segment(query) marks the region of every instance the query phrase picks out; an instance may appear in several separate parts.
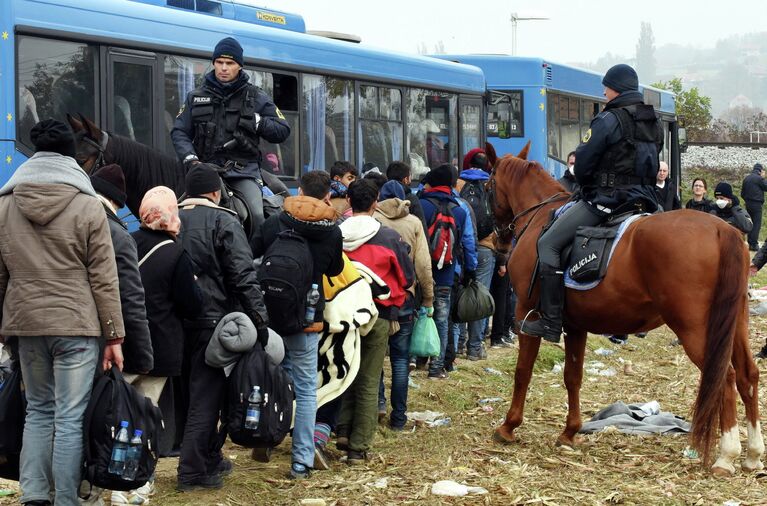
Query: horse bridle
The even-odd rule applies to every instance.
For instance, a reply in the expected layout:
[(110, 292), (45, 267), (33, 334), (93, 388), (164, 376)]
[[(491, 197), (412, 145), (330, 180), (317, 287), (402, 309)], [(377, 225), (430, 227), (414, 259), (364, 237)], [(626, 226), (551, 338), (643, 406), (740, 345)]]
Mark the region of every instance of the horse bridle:
[(90, 170), (91, 174), (106, 164), (105, 156), (106, 148), (109, 138), (107, 131), (102, 133), (100, 141), (98, 142), (90, 138), (87, 134), (82, 137), (82, 141), (98, 150), (98, 156)]

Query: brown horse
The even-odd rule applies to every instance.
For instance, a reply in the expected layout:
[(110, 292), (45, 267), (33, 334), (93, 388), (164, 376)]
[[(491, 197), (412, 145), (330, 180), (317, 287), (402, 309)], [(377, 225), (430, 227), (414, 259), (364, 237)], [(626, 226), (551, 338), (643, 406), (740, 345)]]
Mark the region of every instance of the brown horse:
[[(760, 428), (758, 401), (758, 371), (751, 356), (748, 341), (747, 282), (749, 259), (747, 250), (738, 232), (722, 220), (707, 214), (687, 209), (640, 218), (629, 226), (615, 250), (605, 278), (596, 287), (586, 291), (566, 290), (565, 319), (565, 355), (564, 378), (568, 394), (568, 413), (565, 426), (557, 444), (573, 446), (582, 423), (579, 400), (587, 332), (602, 334), (624, 334), (651, 330), (665, 323), (676, 333), (687, 355), (702, 373), (692, 421), (692, 440), (707, 466), (718, 427), (721, 431), (719, 455), (712, 468), (714, 473), (728, 475), (735, 472), (734, 461), (740, 454), (740, 443), (736, 417), (736, 387), (745, 405), (749, 447), (741, 469), (750, 471), (764, 468), (760, 458), (765, 450)], [(501, 231), (501, 243), (509, 245), (513, 236), (516, 241), (507, 267), (518, 298), (516, 317), (519, 323), (535, 308), (538, 295), (537, 284), (528, 297), (536, 256), (537, 240), (553, 209), (562, 204), (568, 194), (538, 163), (526, 160), (528, 146), (517, 157), (507, 155), (496, 163), (491, 182), (495, 196), (495, 215)], [(494, 439), (506, 443), (514, 441), (514, 430), (522, 423), (524, 403), (541, 339), (522, 334), (516, 370), (512, 403), (504, 422), (495, 432)]]

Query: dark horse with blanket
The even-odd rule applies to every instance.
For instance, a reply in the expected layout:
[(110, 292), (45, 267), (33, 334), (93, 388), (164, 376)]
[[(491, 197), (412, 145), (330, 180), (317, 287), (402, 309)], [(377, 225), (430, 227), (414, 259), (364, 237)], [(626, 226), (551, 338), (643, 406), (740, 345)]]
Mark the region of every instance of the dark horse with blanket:
[[(760, 428), (758, 401), (758, 372), (750, 353), (748, 339), (747, 282), (749, 259), (747, 250), (738, 232), (722, 220), (704, 213), (682, 210), (639, 218), (625, 230), (601, 283), (587, 291), (566, 290), (564, 328), (566, 332), (564, 378), (568, 394), (568, 413), (565, 427), (558, 439), (559, 445), (574, 446), (581, 423), (579, 393), (582, 381), (587, 332), (602, 334), (623, 334), (650, 330), (665, 323), (676, 333), (687, 355), (702, 372), (692, 422), (692, 441), (707, 465), (719, 428), (721, 432), (719, 455), (713, 465), (713, 473), (728, 475), (735, 472), (734, 463), (741, 449), (736, 418), (736, 387), (745, 405), (748, 442), (742, 469), (750, 471), (764, 468), (760, 458), (765, 450)], [(536, 260), (536, 242), (552, 211), (563, 203), (566, 191), (536, 162), (526, 160), (527, 148), (518, 157), (506, 156), (496, 162), (491, 182), (502, 248), (516, 240), (507, 268), (518, 297), (516, 317), (519, 323), (536, 307), (539, 290), (537, 285), (529, 291)], [(515, 376), (512, 404), (502, 425), (495, 430), (494, 438), (503, 443), (513, 442), (515, 429), (522, 423), (524, 403), (541, 339), (522, 334)]]
[[(135, 216), (139, 216), (139, 207), (145, 193), (151, 188), (161, 185), (171, 188), (179, 197), (183, 194), (186, 171), (182, 162), (125, 137), (109, 134), (81, 115), (79, 120), (69, 115), (68, 120), (74, 132), (77, 144), (77, 160), (86, 172), (90, 173), (103, 164), (116, 163), (122, 167), (126, 179), (127, 195), (126, 205)], [(287, 189), (278, 178), (264, 171), (262, 175), (264, 180), (278, 197), (264, 197), (263, 213), (255, 212), (253, 203), (238, 189), (237, 181), (225, 181), (221, 205), (237, 212), (241, 219), (249, 240), (259, 233), (264, 217), (279, 210), (283, 196), (287, 195)]]

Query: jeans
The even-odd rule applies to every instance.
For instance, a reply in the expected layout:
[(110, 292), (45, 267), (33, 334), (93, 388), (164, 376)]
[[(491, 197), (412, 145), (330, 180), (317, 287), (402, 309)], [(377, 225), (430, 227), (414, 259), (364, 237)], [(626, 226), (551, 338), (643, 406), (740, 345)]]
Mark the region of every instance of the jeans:
[(90, 397), (99, 355), (99, 340), (95, 338), (35, 336), (18, 338), (19, 355), (27, 402), (27, 411), (20, 465), (20, 485), (23, 491), (22, 503), (34, 501), (52, 501), (51, 492), (55, 490), (55, 505), (79, 506), (77, 493), (81, 477), (81, 464), (83, 457), (83, 418)]
[(451, 306), (451, 286), (436, 286), (434, 292), (434, 311), (433, 316), (440, 340), (440, 353), (439, 357), (432, 359), (429, 369), (429, 375), (435, 375), (441, 373), (443, 370), (445, 362), (445, 355), (448, 342), (448, 333), (449, 327), (448, 323)]
[(377, 427), (377, 411), (378, 389), (388, 338), (389, 320), (378, 318), (369, 333), (361, 338), (361, 357), (359, 370), (352, 384), (343, 395), (341, 411), (336, 433), (348, 436), (350, 450), (364, 452), (369, 449)]
[[(405, 412), (407, 408), (408, 384), (409, 370), (408, 366), (409, 358), (408, 354), (414, 323), (412, 319), (407, 322), (400, 322), (400, 330), (389, 338), (389, 353), (392, 373), (391, 388), (391, 401), (392, 411), (390, 417), (390, 426), (394, 428), (403, 428), (406, 422)], [(386, 399), (382, 373), (379, 385), (378, 407), (380, 412), (385, 410)]]
[(223, 369), (211, 367), (205, 363), (205, 352), (212, 333), (212, 329), (188, 329), (186, 344), (192, 346), (192, 355), (190, 364), (189, 395), (190, 400), (178, 466), (178, 480), (185, 483), (193, 483), (215, 472), (223, 457), (221, 450), (226, 439), (227, 428), (223, 419), (219, 429), (220, 412), (226, 412), (226, 378)]
[[(476, 270), (476, 280), (489, 290), (495, 266), (495, 256), (492, 250), (483, 246), (477, 246), (477, 253), (478, 262)], [(467, 355), (479, 356), (481, 352), (484, 339), (484, 335), (488, 324), (488, 317), (468, 323), (468, 328), (469, 340), (467, 344)]]
[(313, 468), (314, 462), (314, 432), (317, 407), (317, 388), (318, 346), (319, 338), (317, 333), (299, 333), (284, 337), (285, 357), (281, 365), (290, 376), (293, 382), (296, 399), (295, 416), (292, 437), (292, 463), (299, 463), (309, 468)]

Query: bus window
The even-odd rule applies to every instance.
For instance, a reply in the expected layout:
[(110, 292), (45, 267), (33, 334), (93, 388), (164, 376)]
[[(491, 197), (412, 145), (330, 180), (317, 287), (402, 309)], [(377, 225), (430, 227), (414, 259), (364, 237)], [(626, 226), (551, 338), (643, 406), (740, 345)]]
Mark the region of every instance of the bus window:
[(38, 120), (52, 117), (66, 122), (66, 113), (74, 114), (81, 113), (91, 119), (95, 118), (97, 95), (94, 84), (97, 71), (98, 48), (86, 44), (24, 36), (20, 36), (18, 40), (17, 77), (18, 87), (17, 138), (21, 143), (33, 150), (29, 135), (31, 128)]
[(457, 155), (457, 96), (453, 94), (416, 88), (408, 90), (407, 103), (408, 143), (407, 149), (409, 162), (411, 166), (413, 179), (417, 180), (432, 168), (436, 167), (443, 163), (449, 163), (458, 164)]
[(564, 156), (568, 153), (575, 150), (580, 142), (581, 138), (580, 131), (580, 102), (578, 98), (560, 96), (559, 102), (560, 124), (561, 155)]
[(208, 60), (184, 57), (173, 55), (166, 55), (164, 62), (164, 109), (161, 120), (164, 128), (163, 139), (164, 152), (172, 157), (176, 155), (170, 136), (170, 132), (173, 127), (174, 121), (180, 110), (189, 92), (202, 85), (205, 74), (211, 67)]
[(304, 172), (315, 170), (328, 170), (336, 160), (352, 160), (354, 152), (353, 146), (354, 118), (354, 81), (315, 75), (304, 74), (302, 81), (303, 89), (303, 123), (305, 127), (302, 132), (302, 165)]
[(290, 136), (280, 144), (272, 144), (262, 139), (259, 146), (262, 154), (262, 167), (280, 177), (294, 180), (299, 178), (298, 147), (297, 137), (299, 129), (298, 93), (297, 76), (249, 69), (244, 69), (250, 78), (250, 82), (260, 88), (271, 97), (289, 125), (291, 130)]
[(488, 105), (487, 120), (487, 133), (488, 137), (497, 137), (501, 139), (506, 139), (514, 137), (523, 137), (524, 133), (523, 124), (522, 91), (505, 91), (501, 92), (493, 91), (491, 95), (491, 99)]
[(380, 87), (369, 85), (359, 85), (359, 120), (358, 124), (359, 140), (359, 166), (369, 163), (374, 163), (383, 173), (391, 161), (401, 160), (403, 155), (403, 125), (401, 119), (401, 110), (402, 104), (401, 93), (400, 89)]
[(113, 132), (148, 146), (153, 146), (153, 131), (152, 90), (153, 86), (152, 73), (152, 66), (141, 63), (133, 63), (121, 61), (113, 61), (111, 80), (113, 84), (112, 107), (111, 115)]
[(559, 95), (551, 93), (547, 93), (547, 105), (548, 109), (547, 114), (547, 127), (548, 149), (548, 155), (557, 159), (561, 159), (560, 152), (559, 110)]
[(465, 154), (472, 149), (480, 147), (481, 134), (480, 129), (480, 125), (481, 106), (477, 100), (472, 103), (461, 103), (460, 108), (461, 136), (462, 148), (461, 152)]

